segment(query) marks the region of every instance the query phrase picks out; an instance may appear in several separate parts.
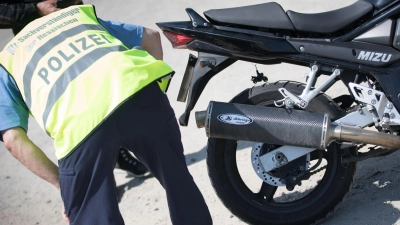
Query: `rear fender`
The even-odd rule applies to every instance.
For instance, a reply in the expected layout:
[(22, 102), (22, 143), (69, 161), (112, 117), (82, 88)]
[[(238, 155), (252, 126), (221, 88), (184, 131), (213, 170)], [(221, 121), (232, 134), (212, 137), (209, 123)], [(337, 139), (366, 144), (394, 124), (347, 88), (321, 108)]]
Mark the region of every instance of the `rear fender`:
[[(179, 122), (181, 126), (187, 126), (188, 124), (190, 113), (193, 109), (204, 89), (208, 83), (211, 78), (217, 74), (237, 61), (237, 60), (224, 56), (200, 52), (196, 58), (194, 55), (190, 54), (189, 59), (184, 76), (182, 81), (181, 86), (177, 100), (183, 102), (187, 100), (186, 108), (184, 113), (179, 117)], [(206, 62), (211, 62), (212, 66), (200, 66)]]

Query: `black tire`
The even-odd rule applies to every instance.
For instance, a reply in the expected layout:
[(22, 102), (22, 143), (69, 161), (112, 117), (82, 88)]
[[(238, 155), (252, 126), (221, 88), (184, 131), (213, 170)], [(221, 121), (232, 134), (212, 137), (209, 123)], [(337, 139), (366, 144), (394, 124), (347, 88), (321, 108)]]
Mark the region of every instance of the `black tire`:
[[(339, 145), (335, 143), (331, 144), (327, 149), (323, 151), (323, 157), (326, 161), (326, 168), (323, 169), (324, 173), (321, 179), (311, 191), (307, 191), (302, 197), (292, 201), (282, 202), (280, 197), (273, 197), (276, 193), (277, 188), (266, 183), (259, 179), (259, 191), (251, 191), (240, 175), (237, 164), (237, 141), (211, 138), (208, 140), (207, 155), (208, 172), (213, 186), (217, 194), (226, 207), (236, 216), (245, 222), (252, 224), (273, 224), (286, 225), (315, 224), (320, 222), (333, 213), (336, 208), (350, 191), (356, 170), (356, 163), (351, 163), (346, 165), (342, 165), (341, 160), (342, 151)], [(278, 88), (284, 87), (291, 92), (300, 95), (304, 87), (302, 84), (291, 82), (278, 82), (273, 84), (267, 84), (263, 86), (258, 86), (244, 91), (235, 97), (231, 102), (236, 103), (259, 105), (271, 105), (272, 100), (279, 100), (284, 97), (278, 92)], [(343, 113), (337, 104), (325, 95), (321, 94), (312, 100), (306, 110), (329, 113), (332, 120), (343, 115)]]

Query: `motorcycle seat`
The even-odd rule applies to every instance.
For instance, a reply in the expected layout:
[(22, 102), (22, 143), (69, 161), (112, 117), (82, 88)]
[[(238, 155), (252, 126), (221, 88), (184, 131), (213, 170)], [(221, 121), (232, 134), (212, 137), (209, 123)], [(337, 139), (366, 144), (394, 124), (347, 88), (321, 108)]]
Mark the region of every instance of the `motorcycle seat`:
[(307, 32), (322, 33), (333, 33), (351, 24), (367, 14), (372, 11), (373, 7), (370, 3), (363, 1), (358, 1), (346, 7), (331, 11), (321, 13), (311, 14), (306, 14), (295, 12), (288, 9), (287, 14), (295, 26), (296, 30), (301, 31)]
[(309, 14), (300, 13), (288, 10), (286, 14), (282, 7), (278, 3), (272, 2), (254, 5), (240, 7), (220, 9), (214, 9), (203, 12), (205, 16), (211, 23), (232, 24), (264, 28), (277, 29), (318, 33), (326, 34), (327, 33), (332, 33), (348, 26), (373, 10), (373, 6), (371, 3), (360, 0), (349, 6), (335, 10), (321, 13)]
[(240, 7), (221, 9), (215, 9), (209, 10), (204, 12), (205, 17), (211, 22), (213, 21), (218, 23), (233, 24), (265, 28), (271, 28), (289, 30), (295, 30), (295, 29), (291, 21), (283, 9), (280, 5), (274, 2), (260, 4)]

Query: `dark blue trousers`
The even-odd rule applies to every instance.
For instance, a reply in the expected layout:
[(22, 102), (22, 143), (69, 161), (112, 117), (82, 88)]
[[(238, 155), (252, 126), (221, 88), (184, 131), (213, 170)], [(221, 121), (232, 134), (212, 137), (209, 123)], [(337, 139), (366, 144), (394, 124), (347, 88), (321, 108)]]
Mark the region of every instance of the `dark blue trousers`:
[(185, 161), (179, 128), (174, 113), (166, 96), (156, 84), (151, 84), (136, 94), (122, 105), (85, 139), (70, 155), (59, 161), (61, 193), (67, 215), (73, 225), (120, 225), (124, 222), (119, 210), (113, 171), (115, 166), (119, 148), (123, 147), (132, 151), (140, 161), (144, 163), (165, 189), (171, 218), (173, 224), (180, 224), (203, 225), (212, 224), (212, 220), (207, 206), (202, 195), (189, 172)]

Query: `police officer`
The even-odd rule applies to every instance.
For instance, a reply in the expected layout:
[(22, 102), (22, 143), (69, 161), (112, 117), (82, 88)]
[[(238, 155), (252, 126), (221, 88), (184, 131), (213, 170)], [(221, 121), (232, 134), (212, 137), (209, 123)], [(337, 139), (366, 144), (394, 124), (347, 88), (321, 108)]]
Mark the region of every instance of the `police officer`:
[(25, 27), (5, 48), (0, 55), (0, 62), (3, 68), (0, 85), (0, 90), (19, 108), (21, 112), (9, 112), (10, 117), (14, 116), (26, 119), (28, 110), (33, 115), (38, 123), (53, 139), (60, 171), (27, 137), (24, 126), (13, 127), (2, 131), (2, 137), (7, 149), (28, 168), (60, 189), (65, 208), (66, 217), (72, 224), (124, 224), (118, 208), (113, 172), (120, 147), (132, 150), (159, 181), (166, 191), (171, 220), (175, 224), (211, 224), (212, 220), (204, 200), (186, 166), (179, 128), (173, 111), (164, 93), (167, 89), (173, 70), (161, 60), (162, 54), (159, 34), (146, 28), (139, 27), (133, 37), (145, 51), (125, 44), (110, 32), (113, 25), (96, 18), (94, 8), (90, 6), (72, 6), (36, 20)]
[[(15, 1), (7, 0), (5, 1), (1, 1), (0, 6), (0, 28), (12, 28), (14, 35), (18, 34), (28, 23), (36, 19), (54, 12), (60, 10), (60, 1), (54, 0), (31, 0)], [(148, 174), (148, 170), (143, 164), (130, 154), (128, 150), (121, 148), (117, 160), (117, 167), (130, 173), (135, 177), (142, 177)], [(67, 0), (66, 2), (69, 4), (82, 4), (82, 0), (77, 0), (73, 1)]]

